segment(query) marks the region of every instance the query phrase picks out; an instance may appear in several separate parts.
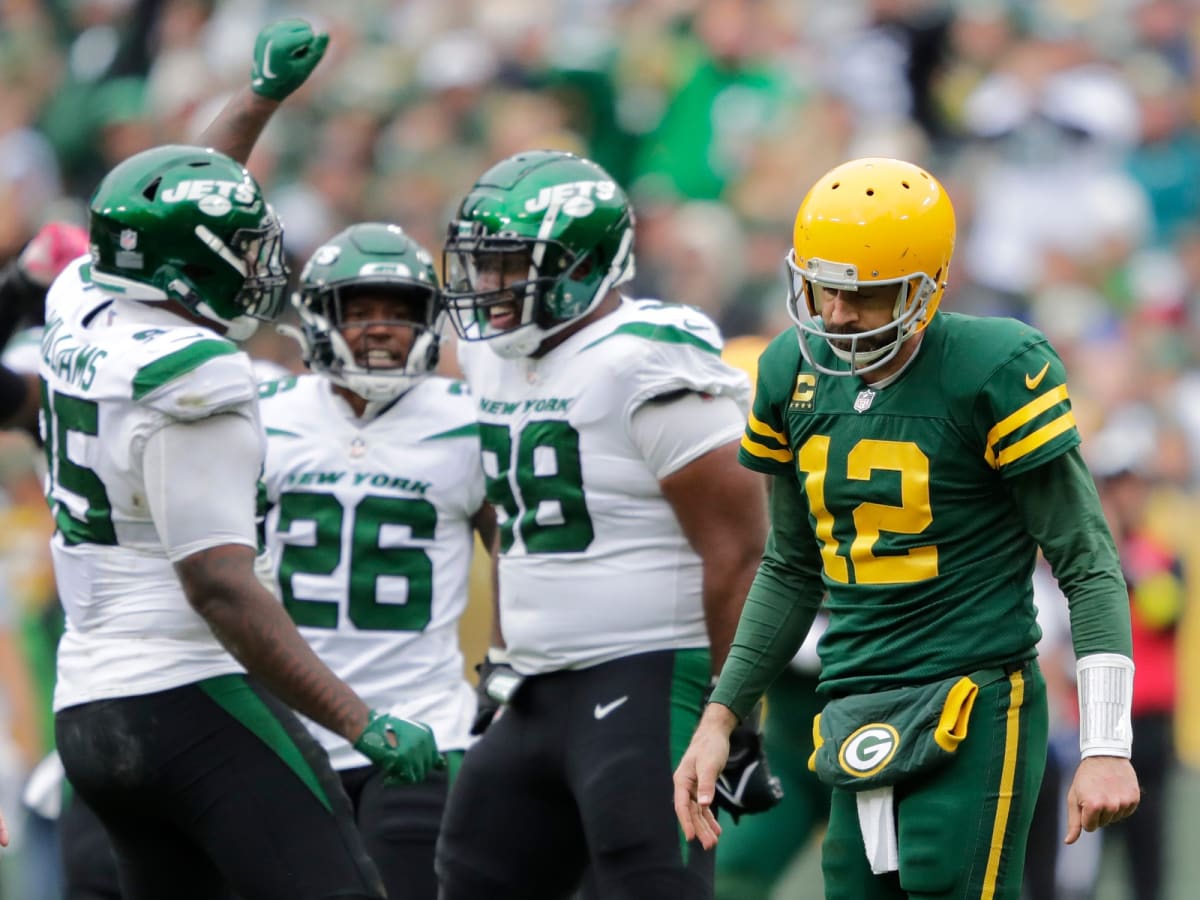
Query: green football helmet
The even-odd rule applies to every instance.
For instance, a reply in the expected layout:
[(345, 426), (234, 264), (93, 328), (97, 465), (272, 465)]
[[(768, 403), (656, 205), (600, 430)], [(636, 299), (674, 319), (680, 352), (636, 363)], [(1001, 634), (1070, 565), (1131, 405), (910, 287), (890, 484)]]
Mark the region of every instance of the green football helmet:
[[(444, 250), (444, 269), (447, 280), (443, 303), (460, 338), (469, 341), (486, 340), (501, 357), (515, 358), (534, 354), (546, 338), (565, 329), (593, 310), (612, 289), (634, 277), (633, 210), (623, 190), (602, 168), (590, 161), (565, 152), (537, 151), (517, 154), (488, 169), (466, 196), (450, 226)], [(490, 323), (494, 315), (515, 306), (511, 327), (497, 328)]]
[(91, 279), (103, 289), (137, 300), (151, 302), (176, 301), (193, 313), (223, 325), (229, 337), (240, 340), (249, 337), (258, 321), (275, 319), (283, 307), (288, 272), (282, 256), (282, 227), (255, 180), (243, 166), (222, 153), (202, 147), (167, 145), (141, 152), (120, 163), (103, 179), (92, 196), (89, 211), (89, 237), (92, 256)]
[[(359, 223), (341, 231), (316, 250), (304, 266), (292, 302), (300, 317), (301, 329), (280, 328), (299, 340), (307, 364), (367, 400), (393, 400), (436, 369), (441, 339), (438, 278), (431, 254), (396, 225), (381, 223)], [(372, 366), (369, 359), (361, 360), (342, 334), (344, 304), (355, 295), (370, 294), (393, 295), (410, 303), (419, 313), (413, 318), (387, 320), (384, 324), (411, 327), (414, 338), (402, 365)]]

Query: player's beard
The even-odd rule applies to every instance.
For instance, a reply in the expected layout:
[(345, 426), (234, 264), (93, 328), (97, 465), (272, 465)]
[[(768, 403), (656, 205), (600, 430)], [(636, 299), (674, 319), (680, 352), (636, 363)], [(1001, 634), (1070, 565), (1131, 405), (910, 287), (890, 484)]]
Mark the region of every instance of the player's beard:
[[(869, 337), (860, 338), (853, 347), (854, 352), (863, 353), (880, 350), (890, 346), (896, 341), (900, 326), (893, 326), (885, 331)], [(851, 336), (864, 334), (863, 330), (845, 326), (831, 326), (827, 329), (830, 334)], [(844, 352), (848, 352), (852, 350), (851, 340), (844, 340), (830, 339), (830, 343), (837, 349)]]

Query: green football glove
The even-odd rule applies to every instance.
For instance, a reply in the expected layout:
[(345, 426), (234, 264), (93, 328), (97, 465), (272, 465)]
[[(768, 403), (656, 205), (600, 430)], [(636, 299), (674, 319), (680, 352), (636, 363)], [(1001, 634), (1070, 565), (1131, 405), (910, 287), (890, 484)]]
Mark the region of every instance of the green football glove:
[(281, 101), (301, 86), (318, 64), (327, 48), (329, 34), (314, 34), (311, 26), (305, 20), (292, 18), (275, 22), (263, 28), (257, 36), (251, 75), (251, 87), (255, 93), (276, 101)]
[(431, 728), (422, 723), (372, 711), (366, 727), (353, 746), (384, 773), (384, 783), (389, 785), (418, 783), (424, 781), (432, 769), (445, 767), (445, 760), (438, 752)]

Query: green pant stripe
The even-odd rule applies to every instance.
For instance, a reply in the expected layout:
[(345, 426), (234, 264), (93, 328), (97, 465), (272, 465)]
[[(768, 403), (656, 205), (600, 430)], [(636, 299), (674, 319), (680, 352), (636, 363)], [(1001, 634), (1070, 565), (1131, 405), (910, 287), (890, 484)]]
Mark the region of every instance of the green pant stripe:
[(1020, 740), (1020, 725), (1021, 709), (1024, 697), (1024, 681), (1021, 671), (1010, 674), (1010, 697), (1006, 725), (1005, 746), (1000, 786), (982, 892), (980, 900), (994, 900), (1002, 853), (1005, 847), (1005, 839), (1014, 792), (1014, 784)]
[[(699, 718), (704, 691), (710, 681), (711, 657), (707, 649), (679, 650), (674, 655), (674, 663), (670, 692), (670, 722), (669, 726), (670, 762), (671, 772), (677, 767), (689, 744)], [(687, 843), (681, 827), (678, 831), (682, 858), (686, 861), (688, 857)]]
[(448, 784), (452, 786), (454, 783), (462, 766), (465, 754), (465, 750), (451, 750), (444, 753), (446, 761)]
[(199, 686), (215, 703), (240, 722), (278, 756), (300, 779), (328, 811), (333, 812), (330, 801), (316, 774), (305, 760), (302, 752), (289, 735), (283, 725), (245, 680), (243, 676), (230, 674), (211, 678), (199, 682)]

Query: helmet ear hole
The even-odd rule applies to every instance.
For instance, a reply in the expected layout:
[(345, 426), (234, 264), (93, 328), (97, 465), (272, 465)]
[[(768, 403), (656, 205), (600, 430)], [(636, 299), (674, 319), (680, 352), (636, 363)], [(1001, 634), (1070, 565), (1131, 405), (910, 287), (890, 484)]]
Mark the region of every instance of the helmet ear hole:
[(196, 281), (205, 279), (209, 277), (214, 273), (211, 267), (196, 263), (188, 263), (182, 269), (183, 273), (190, 279)]

